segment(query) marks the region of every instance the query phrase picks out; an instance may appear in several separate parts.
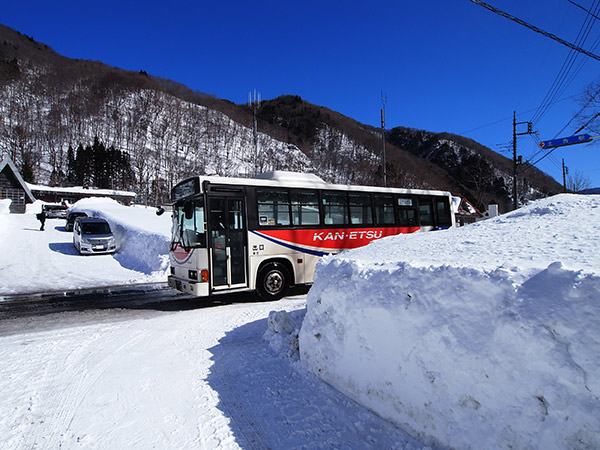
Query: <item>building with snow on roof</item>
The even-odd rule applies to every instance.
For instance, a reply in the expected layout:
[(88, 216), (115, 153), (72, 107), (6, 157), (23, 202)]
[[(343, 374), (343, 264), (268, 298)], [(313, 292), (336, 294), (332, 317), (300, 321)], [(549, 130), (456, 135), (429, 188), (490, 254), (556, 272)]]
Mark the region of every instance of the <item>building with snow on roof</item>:
[(37, 185), (27, 183), (27, 185), (36, 198), (43, 201), (53, 203), (63, 203), (72, 204), (83, 198), (96, 197), (104, 197), (111, 198), (125, 205), (129, 205), (134, 202), (136, 195), (134, 192), (109, 189), (101, 189), (85, 186), (66, 187)]
[(0, 200), (5, 199), (12, 200), (9, 209), (10, 213), (25, 213), (26, 203), (32, 203), (36, 200), (33, 194), (20, 174), (17, 168), (9, 156), (5, 156), (0, 163)]

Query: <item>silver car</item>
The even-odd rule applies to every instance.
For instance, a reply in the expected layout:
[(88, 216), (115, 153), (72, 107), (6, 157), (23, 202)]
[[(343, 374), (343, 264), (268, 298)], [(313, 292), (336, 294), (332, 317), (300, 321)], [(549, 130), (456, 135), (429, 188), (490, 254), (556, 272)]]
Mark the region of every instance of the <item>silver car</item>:
[(76, 217), (73, 228), (73, 244), (80, 254), (99, 254), (114, 253), (116, 250), (116, 242), (108, 222), (104, 219), (96, 217)]
[(66, 218), (67, 212), (68, 207), (64, 205), (58, 204), (44, 204), (43, 209), (46, 215), (46, 218)]

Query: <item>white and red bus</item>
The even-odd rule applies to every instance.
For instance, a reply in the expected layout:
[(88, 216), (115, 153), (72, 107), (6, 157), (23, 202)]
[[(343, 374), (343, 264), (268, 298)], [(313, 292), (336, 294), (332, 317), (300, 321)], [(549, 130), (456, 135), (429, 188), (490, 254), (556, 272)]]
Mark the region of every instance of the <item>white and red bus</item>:
[(312, 283), (315, 268), (320, 256), (366, 245), (373, 240), (392, 235), (449, 228), (455, 226), (450, 192), (328, 184), (314, 175), (275, 171), (252, 178), (231, 178), (207, 176), (193, 177), (180, 182), (172, 189), (173, 219), (169, 285), (183, 292), (197, 296), (207, 296), (224, 292), (256, 290), (263, 299), (277, 299), (283, 297), (290, 286)]

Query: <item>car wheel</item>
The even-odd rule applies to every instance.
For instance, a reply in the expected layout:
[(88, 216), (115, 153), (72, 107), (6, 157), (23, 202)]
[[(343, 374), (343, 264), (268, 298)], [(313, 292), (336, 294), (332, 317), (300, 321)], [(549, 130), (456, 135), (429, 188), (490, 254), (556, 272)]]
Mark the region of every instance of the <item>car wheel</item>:
[(286, 295), (290, 285), (290, 276), (289, 272), (283, 264), (279, 263), (270, 263), (266, 265), (258, 272), (256, 290), (261, 298), (266, 301), (272, 301), (281, 299)]

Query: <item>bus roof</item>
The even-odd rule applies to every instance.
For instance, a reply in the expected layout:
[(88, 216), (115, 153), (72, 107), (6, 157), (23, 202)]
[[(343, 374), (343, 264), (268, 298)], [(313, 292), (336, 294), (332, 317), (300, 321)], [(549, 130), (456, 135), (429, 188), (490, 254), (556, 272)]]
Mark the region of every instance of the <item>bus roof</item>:
[(199, 184), (201, 187), (206, 180), (211, 184), (255, 186), (314, 189), (337, 190), (364, 192), (393, 193), (411, 195), (451, 195), (449, 192), (437, 190), (409, 189), (372, 186), (333, 184), (326, 182), (316, 175), (303, 173), (282, 171), (274, 171), (261, 174), (251, 178), (226, 177), (216, 176), (200, 176), (181, 181), (178, 185), (189, 181), (192, 179), (199, 179)]

